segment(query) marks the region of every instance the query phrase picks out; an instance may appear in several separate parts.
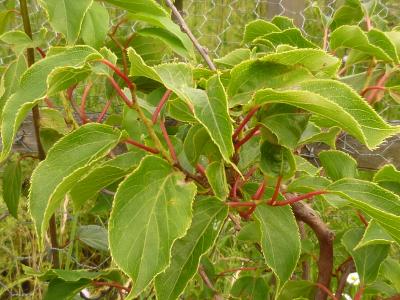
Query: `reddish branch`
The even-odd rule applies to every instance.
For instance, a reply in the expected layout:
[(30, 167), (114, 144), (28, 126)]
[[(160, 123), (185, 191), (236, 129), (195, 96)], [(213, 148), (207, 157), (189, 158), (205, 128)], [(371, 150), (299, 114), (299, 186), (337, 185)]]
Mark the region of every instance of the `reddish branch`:
[(130, 144), (146, 151), (154, 154), (158, 154), (159, 152), (160, 151), (156, 149), (142, 144), (138, 142), (131, 139), (128, 139), (123, 142)]
[(202, 175), (200, 176), (206, 177), (206, 171), (204, 167), (199, 163), (197, 164), (196, 165), (196, 170)]
[(362, 296), (365, 290), (365, 286), (360, 286), (354, 298), (354, 300), (361, 300), (362, 298)]
[(127, 85), (127, 86), (130, 90), (134, 90), (135, 89), (135, 85), (131, 82), (127, 75), (124, 74), (119, 68), (109, 61), (104, 59), (103, 58), (100, 62), (106, 65), (110, 68), (120, 77), (124, 80)]
[(85, 108), (86, 106), (86, 101), (90, 91), (93, 84), (91, 83), (89, 83), (84, 89), (82, 96), (82, 98), (79, 112), (80, 112), (81, 119), (83, 123), (84, 124), (86, 124), (88, 122), (88, 118), (87, 117)]
[(232, 137), (234, 141), (235, 140), (236, 140), (242, 130), (245, 126), (250, 120), (253, 115), (258, 111), (259, 107), (258, 106), (253, 108), (252, 108), (246, 116), (239, 125), (234, 132)]
[(132, 107), (133, 105), (132, 101), (129, 99), (128, 98), (125, 94), (121, 89), (117, 82), (112, 78), (114, 77), (109, 76), (108, 79), (111, 84), (118, 94), (122, 99), (128, 106), (128, 107)]
[[(385, 72), (379, 79), (374, 87), (373, 91), (370, 93), (369, 94), (366, 98), (368, 102), (368, 103), (373, 104), (376, 100), (376, 96), (377, 98), (379, 91), (380, 93), (382, 86), (383, 88), (385, 84), (391, 75), (393, 73), (389, 72)], [(379, 87), (381, 88), (378, 88)]]
[(171, 156), (174, 162), (177, 163), (178, 161), (175, 150), (172, 143), (170, 139), (167, 131), (163, 120), (160, 120), (160, 127), (162, 131), (163, 136), (166, 142)]
[(240, 178), (242, 177), (238, 175), (232, 187), (230, 195), (235, 199), (237, 199), (237, 190), (247, 181), (248, 181), (257, 169), (257, 166), (252, 166), (254, 167), (250, 168), (246, 174), (244, 174), (244, 179)]
[(274, 192), (271, 199), (269, 200), (268, 204), (273, 205), (274, 205), (278, 197), (280, 189), (282, 178), (282, 176), (278, 176), (276, 184), (274, 191)]
[(111, 100), (108, 100), (105, 105), (103, 109), (99, 115), (96, 121), (99, 123), (101, 123), (103, 120), (111, 104)]
[(318, 215), (307, 203), (297, 202), (291, 205), (296, 218), (297, 219), (307, 224), (314, 232), (319, 242), (320, 252), (319, 250), (318, 269), (318, 276), (317, 283), (320, 288), (316, 291), (315, 300), (325, 300), (329, 294), (326, 290), (321, 290), (321, 286), (325, 287), (329, 290), (332, 275), (333, 265), (333, 245), (334, 235), (333, 233)]
[(166, 90), (166, 91), (163, 95), (152, 116), (152, 121), (154, 125), (157, 121), (157, 119), (163, 107), (168, 100), (173, 91), (170, 90)]
[(255, 126), (250, 132), (246, 134), (246, 136), (242, 139), (236, 142), (234, 146), (236, 151), (244, 144), (248, 141), (253, 137), (259, 134), (260, 134), (260, 129), (259, 131), (260, 125)]
[(367, 87), (361, 91), (360, 95), (362, 96), (366, 96), (365, 95), (368, 91), (375, 90), (380, 90), (385, 91), (386, 89), (385, 87), (381, 86), (371, 86)]
[(358, 211), (356, 212), (358, 217), (362, 223), (363, 223), (366, 228), (369, 224), (365, 217), (361, 212)]
[[(346, 285), (346, 280), (349, 274), (355, 271), (355, 267), (353, 259), (350, 257), (343, 263), (342, 263), (336, 271), (338, 280), (335, 296), (337, 299), (341, 299), (344, 290)], [(338, 276), (339, 270), (341, 273), (340, 277)]]
[(38, 51), (42, 58), (45, 58), (46, 57), (46, 53), (39, 47), (36, 47), (37, 52)]
[(332, 292), (332, 291), (323, 285), (319, 283), (314, 284), (321, 290), (327, 294), (328, 296), (334, 300), (338, 300)]
[(301, 195), (288, 199), (284, 201), (278, 201), (273, 203), (272, 205), (275, 206), (282, 206), (292, 204), (306, 199), (310, 199), (314, 197), (315, 196), (324, 194), (328, 193), (325, 191), (315, 191), (311, 192)]

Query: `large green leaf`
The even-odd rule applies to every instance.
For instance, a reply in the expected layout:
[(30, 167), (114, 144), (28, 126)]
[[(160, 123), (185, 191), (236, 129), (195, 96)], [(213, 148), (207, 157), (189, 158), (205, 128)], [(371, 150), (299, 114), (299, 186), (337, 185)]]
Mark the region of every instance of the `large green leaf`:
[(164, 29), (168, 31), (179, 39), (184, 46), (188, 52), (190, 56), (194, 56), (193, 48), (192, 44), (190, 40), (181, 30), (179, 26), (172, 21), (168, 13), (156, 1), (152, 0), (137, 0), (133, 1), (129, 0), (104, 0), (107, 2), (117, 6), (131, 13), (129, 17), (138, 20), (146, 22), (150, 24)]
[(158, 299), (177, 299), (185, 288), (189, 280), (196, 274), (201, 256), (209, 250), (214, 243), (217, 236), (223, 224), (223, 220), (227, 217), (227, 206), (218, 199), (214, 197), (199, 200), (194, 203), (194, 212), (192, 224), (187, 233), (184, 237), (176, 241), (172, 248), (172, 254), (171, 263), (165, 271), (156, 277), (155, 282), (155, 286)]
[(247, 104), (256, 91), (263, 88), (281, 88), (290, 87), (295, 85), (302, 81), (313, 78), (312, 74), (302, 66), (296, 65), (285, 65), (286, 62), (289, 63), (288, 59), (284, 60), (279, 57), (273, 57), (265, 56), (265, 60), (271, 59), (272, 60), (282, 61), (282, 64), (274, 62), (264, 61), (261, 59), (245, 61), (234, 67), (231, 71), (231, 77), (227, 89), (229, 103), (230, 107), (241, 104)]
[(364, 14), (363, 10), (361, 6), (360, 0), (346, 0), (345, 3), (336, 10), (330, 22), (330, 30), (334, 30), (339, 27), (346, 24), (356, 24), (360, 21), (361, 21), (364, 16)]
[(344, 25), (338, 28), (331, 34), (330, 39), (330, 46), (333, 51), (339, 48), (348, 48), (357, 50), (365, 53), (376, 58), (376, 59), (386, 61), (392, 61), (392, 58), (387, 54), (380, 48), (372, 44), (368, 39), (367, 34), (363, 32), (359, 26)]
[(107, 10), (104, 6), (94, 1), (87, 11), (83, 20), (82, 27), (81, 36), (86, 44), (96, 48), (100, 48), (104, 42), (108, 32), (109, 28), (109, 15)]
[(29, 208), (39, 239), (40, 246), (42, 244), (42, 240), (48, 225), (48, 221), (62, 200), (64, 196), (74, 185), (79, 179), (83, 177), (97, 160), (104, 156), (114, 147), (115, 147), (121, 138), (121, 131), (114, 129), (110, 126), (98, 124), (87, 124), (59, 140), (48, 153), (46, 159), (40, 163), (33, 173), (31, 180), (31, 188), (29, 196)]
[(55, 30), (63, 34), (67, 40), (68, 44), (74, 44), (77, 40), (81, 30), (85, 15), (92, 4), (94, 0), (82, 0), (78, 1), (74, 0), (40, 0), (40, 1), (46, 10), (50, 23)]
[(328, 151), (323, 151), (319, 153), (319, 159), (328, 177), (335, 181), (344, 178), (348, 177), (353, 178), (357, 177), (358, 173), (357, 168), (357, 164), (356, 160), (352, 158), (349, 154), (342, 152), (344, 151), (330, 150), (326, 150)]
[(297, 28), (290, 28), (283, 31), (276, 32), (272, 32), (261, 37), (260, 39), (267, 41), (276, 47), (279, 45), (289, 45), (294, 47), (303, 48), (318, 48), (315, 44), (307, 40), (303, 35), (301, 31)]
[(26, 48), (31, 48), (36, 46), (36, 44), (25, 32), (16, 30), (17, 31), (9, 31), (1, 35), (0, 36), (0, 41), (2, 41), (10, 45), (14, 50), (16, 54), (16, 56), (20, 56), (22, 53)]
[(301, 83), (301, 87), (306, 90), (317, 94), (339, 105), (357, 121), (361, 128), (366, 140), (366, 145), (370, 148), (374, 148), (384, 141), (387, 138), (399, 132), (400, 132), (400, 126), (395, 127), (388, 124), (380, 117), (372, 107), (368, 105), (364, 99), (360, 97), (357, 93), (348, 86), (338, 81), (320, 79), (322, 80), (313, 80)]
[(11, 161), (5, 166), (3, 171), (2, 178), (3, 199), (7, 206), (9, 212), (13, 217), (17, 218), (18, 207), (21, 194), (22, 180), (22, 175), (21, 166), (19, 161)]
[(46, 58), (39, 61), (26, 70), (22, 76), (20, 81), (20, 85), (16, 93), (9, 97), (4, 107), (1, 118), (1, 133), (3, 146), (0, 158), (0, 162), (4, 160), (9, 154), (13, 141), (15, 135), (18, 128), (31, 108), (46, 96), (47, 86), (47, 78), (55, 68), (69, 66), (78, 68), (84, 66), (88, 61), (101, 58), (100, 54), (92, 48), (85, 46), (76, 46), (69, 48), (51, 48)]
[(70, 196), (73, 201), (75, 209), (79, 209), (85, 202), (95, 196), (104, 188), (120, 179), (137, 166), (144, 155), (144, 151), (135, 149), (106, 162), (93, 169), (72, 188), (70, 192)]
[(390, 246), (383, 244), (371, 245), (363, 247), (358, 249), (354, 249), (362, 237), (363, 235), (364, 229), (360, 228), (352, 228), (343, 235), (342, 239), (342, 243), (353, 258), (356, 266), (357, 271), (360, 276), (361, 284), (367, 284), (373, 282), (377, 277), (380, 266), (387, 256), (388, 255)]
[(236, 280), (235, 280), (230, 291), (231, 295), (240, 299), (264, 300), (268, 298), (269, 288), (265, 278), (260, 277), (246, 276), (242, 276)]
[(394, 241), (393, 240), (386, 232), (374, 219), (370, 220), (366, 229), (361, 239), (357, 245), (354, 249), (357, 249), (365, 246), (379, 244), (390, 244)]
[(226, 55), (218, 59), (215, 59), (214, 62), (218, 64), (223, 66), (232, 67), (242, 62), (242, 61), (249, 60), (251, 56), (251, 52), (249, 49), (245, 48), (240, 48), (234, 50)]
[(289, 149), (284, 147), (280, 145), (273, 144), (267, 141), (264, 141), (260, 149), (261, 154), (260, 167), (261, 170), (264, 174), (272, 177), (281, 176), (284, 178), (289, 178), (293, 176), (296, 170), (295, 162), (294, 157), (292, 153)]
[(109, 223), (109, 240), (112, 257), (118, 266), (133, 279), (134, 285), (130, 296), (138, 295), (153, 279), (156, 275), (164, 270), (170, 263), (171, 248), (175, 240), (185, 235), (192, 218), (192, 201), (196, 192), (195, 184), (184, 182), (184, 174), (174, 170), (172, 166), (162, 159), (154, 156), (147, 156), (142, 161), (138, 168), (121, 183), (116, 193)]
[(277, 293), (278, 295), (281, 288), (290, 278), (295, 269), (300, 256), (301, 249), (300, 238), (296, 221), (290, 206), (277, 207), (264, 205), (260, 205), (256, 207), (255, 215), (256, 219), (260, 226), (262, 235), (261, 240), (261, 245), (265, 259), (267, 264), (277, 276)]
[(387, 190), (382, 188), (375, 184), (367, 181), (346, 178), (335, 182), (327, 187), (327, 191), (337, 194), (347, 200), (353, 206), (363, 211), (369, 215), (400, 245), (400, 197)]

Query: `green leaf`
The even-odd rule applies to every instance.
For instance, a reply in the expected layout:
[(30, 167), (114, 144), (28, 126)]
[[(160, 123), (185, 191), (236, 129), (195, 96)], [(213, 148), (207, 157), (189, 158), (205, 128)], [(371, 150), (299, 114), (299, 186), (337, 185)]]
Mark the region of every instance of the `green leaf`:
[(399, 184), (400, 184), (400, 171), (396, 169), (396, 168), (393, 164), (389, 164), (384, 166), (379, 170), (378, 170), (374, 176), (373, 181), (378, 183), (385, 182), (395, 182)]
[(46, 96), (54, 96), (72, 86), (86, 79), (90, 75), (92, 71), (89, 66), (85, 65), (86, 66), (78, 67), (79, 68), (68, 66), (55, 68), (49, 75), (47, 80), (48, 86), (47, 92)]
[(297, 28), (290, 28), (283, 31), (269, 33), (261, 37), (261, 39), (267, 41), (276, 47), (279, 45), (289, 45), (294, 47), (303, 48), (317, 48), (318, 46), (304, 38), (302, 32)]
[(260, 242), (261, 238), (261, 230), (258, 223), (253, 221), (251, 222), (246, 222), (242, 227), (237, 236), (238, 241), (251, 242)]
[(340, 128), (335, 126), (323, 131), (317, 126), (311, 122), (309, 122), (308, 125), (303, 133), (301, 138), (300, 139), (298, 146), (303, 145), (319, 142), (325, 143), (326, 144), (331, 148), (335, 149), (336, 147), (336, 143), (337, 137), (341, 130)]
[(390, 244), (394, 242), (390, 235), (386, 233), (386, 232), (376, 221), (372, 219), (368, 224), (368, 225), (361, 239), (355, 248), (354, 247), (355, 250), (363, 247), (366, 246), (378, 244)]
[(348, 154), (341, 151), (333, 150), (328, 150), (326, 151), (321, 151), (318, 156), (321, 163), (328, 177), (335, 181), (344, 178), (355, 178), (358, 176), (357, 165), (357, 161)]
[(293, 19), (291, 19), (285, 16), (284, 16), (277, 15), (272, 18), (271, 22), (276, 25), (279, 29), (284, 30), (291, 28), (295, 28), (295, 26), (293, 22)]
[(157, 39), (158, 39), (164, 43), (173, 51), (179, 55), (183, 57), (188, 59), (190, 58), (190, 54), (185, 47), (185, 46), (179, 38), (166, 29), (154, 27), (148, 27), (138, 30), (137, 33), (139, 34), (146, 37), (151, 37)]
[(106, 2), (110, 3), (119, 7), (131, 13), (129, 17), (133, 19), (143, 21), (155, 26), (162, 28), (168, 31), (179, 39), (186, 49), (191, 57), (195, 56), (194, 55), (192, 43), (185, 33), (182, 32), (179, 26), (172, 21), (168, 13), (158, 3), (153, 0), (137, 0), (133, 1), (127, 0), (106, 0)]
[(180, 98), (175, 97), (175, 99), (171, 94), (171, 96), (166, 105), (167, 112), (169, 116), (170, 116), (174, 119), (184, 122), (192, 123), (196, 123), (197, 121), (194, 116), (192, 112), (186, 102)]
[(296, 171), (299, 172), (305, 172), (306, 174), (314, 176), (315, 174), (316, 176), (320, 169), (321, 168), (318, 168), (306, 159), (298, 155), (297, 155), (294, 156), (296, 165)]
[(231, 67), (233, 67), (238, 64), (246, 60), (249, 60), (251, 55), (251, 51), (248, 49), (244, 48), (240, 48), (234, 50), (226, 55), (218, 59), (215, 59), (214, 62), (222, 66)]
[(266, 61), (281, 64), (287, 66), (295, 66), (303, 67), (307, 69), (318, 77), (335, 77), (340, 65), (340, 60), (324, 51), (317, 49), (296, 49), (277, 53), (268, 54), (260, 59), (263, 61)]
[(74, 204), (74, 209), (79, 210), (86, 201), (94, 197), (104, 188), (119, 180), (123, 177), (139, 164), (140, 160), (144, 156), (144, 152), (140, 150), (132, 150), (104, 163), (93, 169), (74, 186), (69, 193)]
[(352, 228), (343, 235), (342, 239), (342, 243), (353, 258), (357, 271), (360, 276), (360, 281), (364, 284), (372, 283), (376, 278), (378, 274), (380, 266), (387, 256), (388, 255), (390, 246), (388, 245), (372, 245), (363, 247), (356, 250), (354, 249), (360, 240), (363, 235), (364, 229), (360, 228)]
[(165, 271), (156, 277), (155, 282), (155, 286), (158, 299), (177, 299), (185, 288), (187, 284), (196, 273), (198, 268), (201, 256), (211, 248), (215, 241), (222, 227), (224, 219), (227, 217), (228, 210), (226, 205), (215, 197), (211, 197), (205, 199), (199, 200), (194, 203), (194, 211), (193, 220), (191, 226), (184, 237), (176, 241), (172, 248), (172, 254), (171, 263)]
[(397, 291), (398, 292), (400, 292), (400, 265), (399, 261), (389, 257), (382, 263), (380, 272), (381, 271), (382, 275), (390, 281)]
[(84, 17), (82, 25), (81, 37), (87, 45), (91, 46), (98, 49), (102, 46), (107, 35), (109, 27), (109, 15), (107, 10), (104, 6), (94, 1), (87, 11)]
[(261, 245), (265, 260), (267, 264), (277, 276), (277, 296), (280, 292), (281, 288), (290, 278), (295, 269), (300, 256), (301, 249), (300, 238), (296, 221), (290, 206), (276, 207), (264, 205), (258, 205), (255, 211), (255, 217), (260, 226), (262, 235), (261, 240)]
[(215, 161), (208, 165), (206, 169), (206, 175), (208, 180), (215, 195), (222, 200), (225, 200), (229, 194), (229, 188), (227, 182), (225, 171), (225, 166), (223, 162), (224, 161)]
[[(231, 71), (231, 78), (228, 85), (227, 90), (230, 107), (241, 104), (247, 104), (251, 99), (256, 90), (269, 87), (273, 89), (278, 88), (283, 88), (293, 86), (304, 80), (313, 78), (312, 74), (307, 70), (300, 66), (293, 66), (264, 61), (260, 59), (245, 61), (234, 67)], [(268, 60), (268, 56), (264, 58)]]
[(266, 116), (259, 122), (265, 127), (269, 129), (276, 137), (279, 144), (290, 149), (296, 148), (301, 136), (307, 125), (309, 117), (309, 114), (293, 113), (286, 113), (282, 112)]
[(333, 51), (339, 48), (348, 48), (357, 50), (365, 53), (376, 58), (376, 59), (391, 62), (393, 59), (380, 48), (370, 43), (367, 34), (362, 31), (359, 26), (344, 25), (338, 28), (333, 32), (331, 33), (330, 40), (330, 47)]
[(96, 161), (107, 154), (111, 149), (115, 147), (121, 138), (121, 131), (114, 129), (110, 126), (98, 124), (87, 124), (59, 140), (48, 153), (46, 159), (40, 163), (34, 172), (31, 178), (31, 188), (29, 196), (29, 208), (39, 240), (39, 244), (42, 246), (43, 239), (50, 218), (63, 199), (64, 195), (73, 187), (75, 183), (87, 173)]
[(47, 108), (46, 109), (45, 107), (40, 109), (40, 122), (41, 128), (46, 128), (53, 129), (59, 133), (64, 135), (70, 132), (70, 129), (68, 128), (66, 123), (64, 117), (61, 112), (55, 109)]
[(290, 192), (305, 193), (317, 190), (323, 190), (332, 183), (330, 180), (325, 177), (317, 176), (304, 175), (293, 180), (288, 186), (287, 191)]
[(255, 20), (246, 24), (243, 39), (243, 43), (248, 43), (259, 37), (260, 37), (272, 32), (278, 32), (282, 30), (276, 25), (270, 22), (264, 20), (258, 19), (260, 20)]
[(7, 163), (3, 171), (2, 182), (3, 194), (3, 198), (7, 206), (9, 212), (13, 217), (17, 218), (18, 214), (18, 207), (21, 194), (22, 180), (21, 167), (19, 161), (12, 161)]
[(8, 28), (11, 23), (11, 22), (15, 17), (15, 12), (17, 11), (11, 10), (4, 10), (0, 12), (0, 35), (4, 33)]
[(269, 292), (269, 288), (267, 284), (265, 279), (261, 277), (246, 276), (242, 276), (235, 281), (231, 288), (230, 292), (231, 296), (241, 299), (264, 300), (268, 298)]
[(20, 82), (20, 78), (23, 73), (27, 68), (27, 66), (24, 55), (20, 55), (16, 60), (9, 64), (3, 75), (1, 79), (0, 86), (0, 91), (2, 88), (4, 89), (2, 95), (0, 92), (0, 115), (1, 113), (6, 101), (12, 94), (16, 92), (19, 87)]
[(77, 239), (83, 243), (97, 250), (106, 251), (108, 251), (108, 236), (107, 231), (104, 227), (96, 225), (83, 225), (85, 226), (80, 226), (77, 232)]
[(334, 30), (339, 27), (346, 24), (350, 25), (351, 24), (356, 24), (360, 21), (361, 21), (364, 16), (364, 13), (359, 0), (346, 0), (344, 5), (339, 7), (335, 12), (333, 16), (332, 20), (330, 24), (330, 30)]
[(281, 293), (278, 297), (277, 299), (280, 300), (289, 300), (298, 299), (298, 297), (306, 297), (306, 299), (313, 299), (315, 292), (316, 287), (314, 283), (310, 281), (300, 280), (292, 280), (287, 282), (283, 288)]
[(260, 148), (261, 153), (260, 170), (265, 174), (272, 177), (281, 176), (284, 178), (289, 178), (293, 176), (296, 170), (296, 167), (294, 157), (292, 153), (289, 149), (279, 145), (272, 144), (267, 141), (264, 141)]
[(216, 160), (220, 157), (219, 152), (217, 147), (211, 139), (208, 133), (204, 127), (198, 124), (193, 126), (189, 129), (188, 133), (184, 141), (184, 145), (183, 145), (185, 153), (189, 162), (195, 167), (201, 155), (207, 156), (211, 161)]
[(8, 44), (12, 45), (12, 46), (15, 50), (16, 56), (20, 56), (25, 49), (35, 47), (35, 43), (34, 42), (25, 32), (21, 31), (8, 31), (0, 36), (0, 40)]
[(52, 280), (49, 284), (47, 291), (43, 299), (46, 300), (51, 300), (55, 299), (62, 300), (69, 300), (73, 298), (76, 294), (86, 286), (92, 282), (88, 279), (81, 279), (77, 281), (65, 281), (61, 279), (57, 278)]
[(396, 47), (390, 38), (383, 32), (375, 28), (374, 28), (367, 32), (367, 36), (369, 41), (372, 45), (376, 46), (383, 50), (392, 60), (393, 62), (398, 63), (399, 63), (399, 59)]
[(367, 181), (352, 179), (340, 179), (326, 188), (330, 192), (337, 194), (348, 201), (353, 206), (365, 212), (371, 217), (400, 245), (400, 197), (387, 190), (382, 188), (375, 184)]
[(9, 97), (4, 107), (1, 118), (1, 133), (3, 146), (0, 158), (0, 162), (4, 160), (8, 155), (12, 146), (13, 140), (18, 128), (29, 111), (34, 106), (42, 99), (46, 96), (47, 86), (47, 77), (54, 69), (59, 67), (68, 66), (79, 68), (85, 65), (87, 61), (101, 58), (100, 54), (92, 48), (85, 46), (77, 46), (70, 48), (65, 48), (59, 47), (50, 49), (46, 58), (39, 61), (33, 65), (22, 75), (18, 91)]
[(49, 21), (54, 30), (63, 34), (66, 39), (68, 44), (75, 44), (81, 31), (83, 21), (85, 16), (92, 4), (94, 0), (82, 0), (78, 1), (74, 0), (40, 0), (45, 9), (46, 9)]
[[(111, 253), (114, 260), (119, 267), (134, 280), (131, 296), (136, 296), (151, 282), (156, 275), (164, 270), (170, 263), (171, 248), (175, 240), (185, 235), (192, 218), (192, 201), (196, 192), (195, 184), (184, 182), (184, 174), (176, 171), (163, 159), (153, 156), (147, 156), (142, 161), (138, 168), (121, 183), (116, 193), (109, 223), (109, 238)], [(126, 234), (132, 231), (136, 234)]]
[(366, 145), (370, 148), (374, 148), (384, 141), (387, 138), (399, 132), (400, 132), (400, 126), (395, 127), (388, 124), (379, 116), (373, 108), (366, 103), (364, 99), (359, 96), (356, 92), (349, 87), (339, 81), (327, 80), (314, 80), (301, 83), (301, 87), (306, 90), (317, 94), (339, 105), (358, 122), (365, 137)]

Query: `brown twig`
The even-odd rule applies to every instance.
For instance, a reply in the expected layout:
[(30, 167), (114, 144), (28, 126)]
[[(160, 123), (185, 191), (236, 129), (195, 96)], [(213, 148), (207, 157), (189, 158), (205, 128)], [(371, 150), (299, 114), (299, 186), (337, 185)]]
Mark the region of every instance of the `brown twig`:
[[(40, 139), (40, 114), (38, 105), (35, 105), (32, 109), (33, 121), (36, 141), (38, 152), (38, 156), (40, 160), (44, 160), (46, 156), (42, 143)], [(23, 25), (25, 33), (32, 39), (32, 32), (26, 0), (19, 0), (20, 6), (21, 14), (23, 21)], [(51, 245), (53, 249), (58, 249), (58, 239), (57, 235), (56, 222), (54, 214), (50, 217), (49, 230), (50, 235)], [(34, 55), (34, 48), (27, 48), (27, 55), (28, 67), (34, 64), (35, 60)], [(54, 267), (57, 268), (59, 267), (59, 256), (57, 251), (52, 251), (52, 262)]]
[(213, 292), (218, 293), (214, 286), (213, 285), (211, 281), (206, 273), (204, 268), (203, 265), (200, 265), (198, 269), (198, 272), (203, 281), (207, 287), (213, 291)]
[(335, 296), (337, 299), (341, 299), (344, 290), (346, 285), (346, 280), (349, 274), (355, 271), (355, 267), (353, 259), (351, 257), (348, 259), (343, 263), (339, 267), (337, 271), (341, 271), (341, 275), (342, 276), (338, 277), (338, 282), (336, 290)]
[[(332, 275), (333, 263), (333, 245), (334, 235), (333, 233), (313, 209), (307, 203), (297, 202), (291, 205), (296, 218), (297, 219), (307, 224), (315, 233), (319, 242), (319, 247), (318, 274), (317, 284), (325, 287), (329, 290)], [(315, 300), (326, 300), (328, 294), (320, 289), (318, 289), (315, 296)]]
[(205, 50), (200, 44), (191, 31), (180, 13), (174, 5), (171, 0), (165, 0), (166, 5), (171, 9), (177, 23), (190, 39), (195, 47), (206, 62), (209, 67), (213, 72), (217, 69), (209, 56)]

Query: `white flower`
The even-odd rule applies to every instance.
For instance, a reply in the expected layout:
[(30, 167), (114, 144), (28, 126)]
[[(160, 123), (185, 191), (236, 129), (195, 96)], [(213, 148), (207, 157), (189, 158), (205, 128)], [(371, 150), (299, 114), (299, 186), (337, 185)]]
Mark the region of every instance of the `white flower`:
[(353, 272), (348, 275), (347, 280), (346, 280), (348, 284), (356, 286), (360, 284), (360, 278), (358, 273), (357, 272)]
[(347, 294), (345, 294), (345, 293), (341, 295), (347, 300), (352, 300), (351, 296)]

